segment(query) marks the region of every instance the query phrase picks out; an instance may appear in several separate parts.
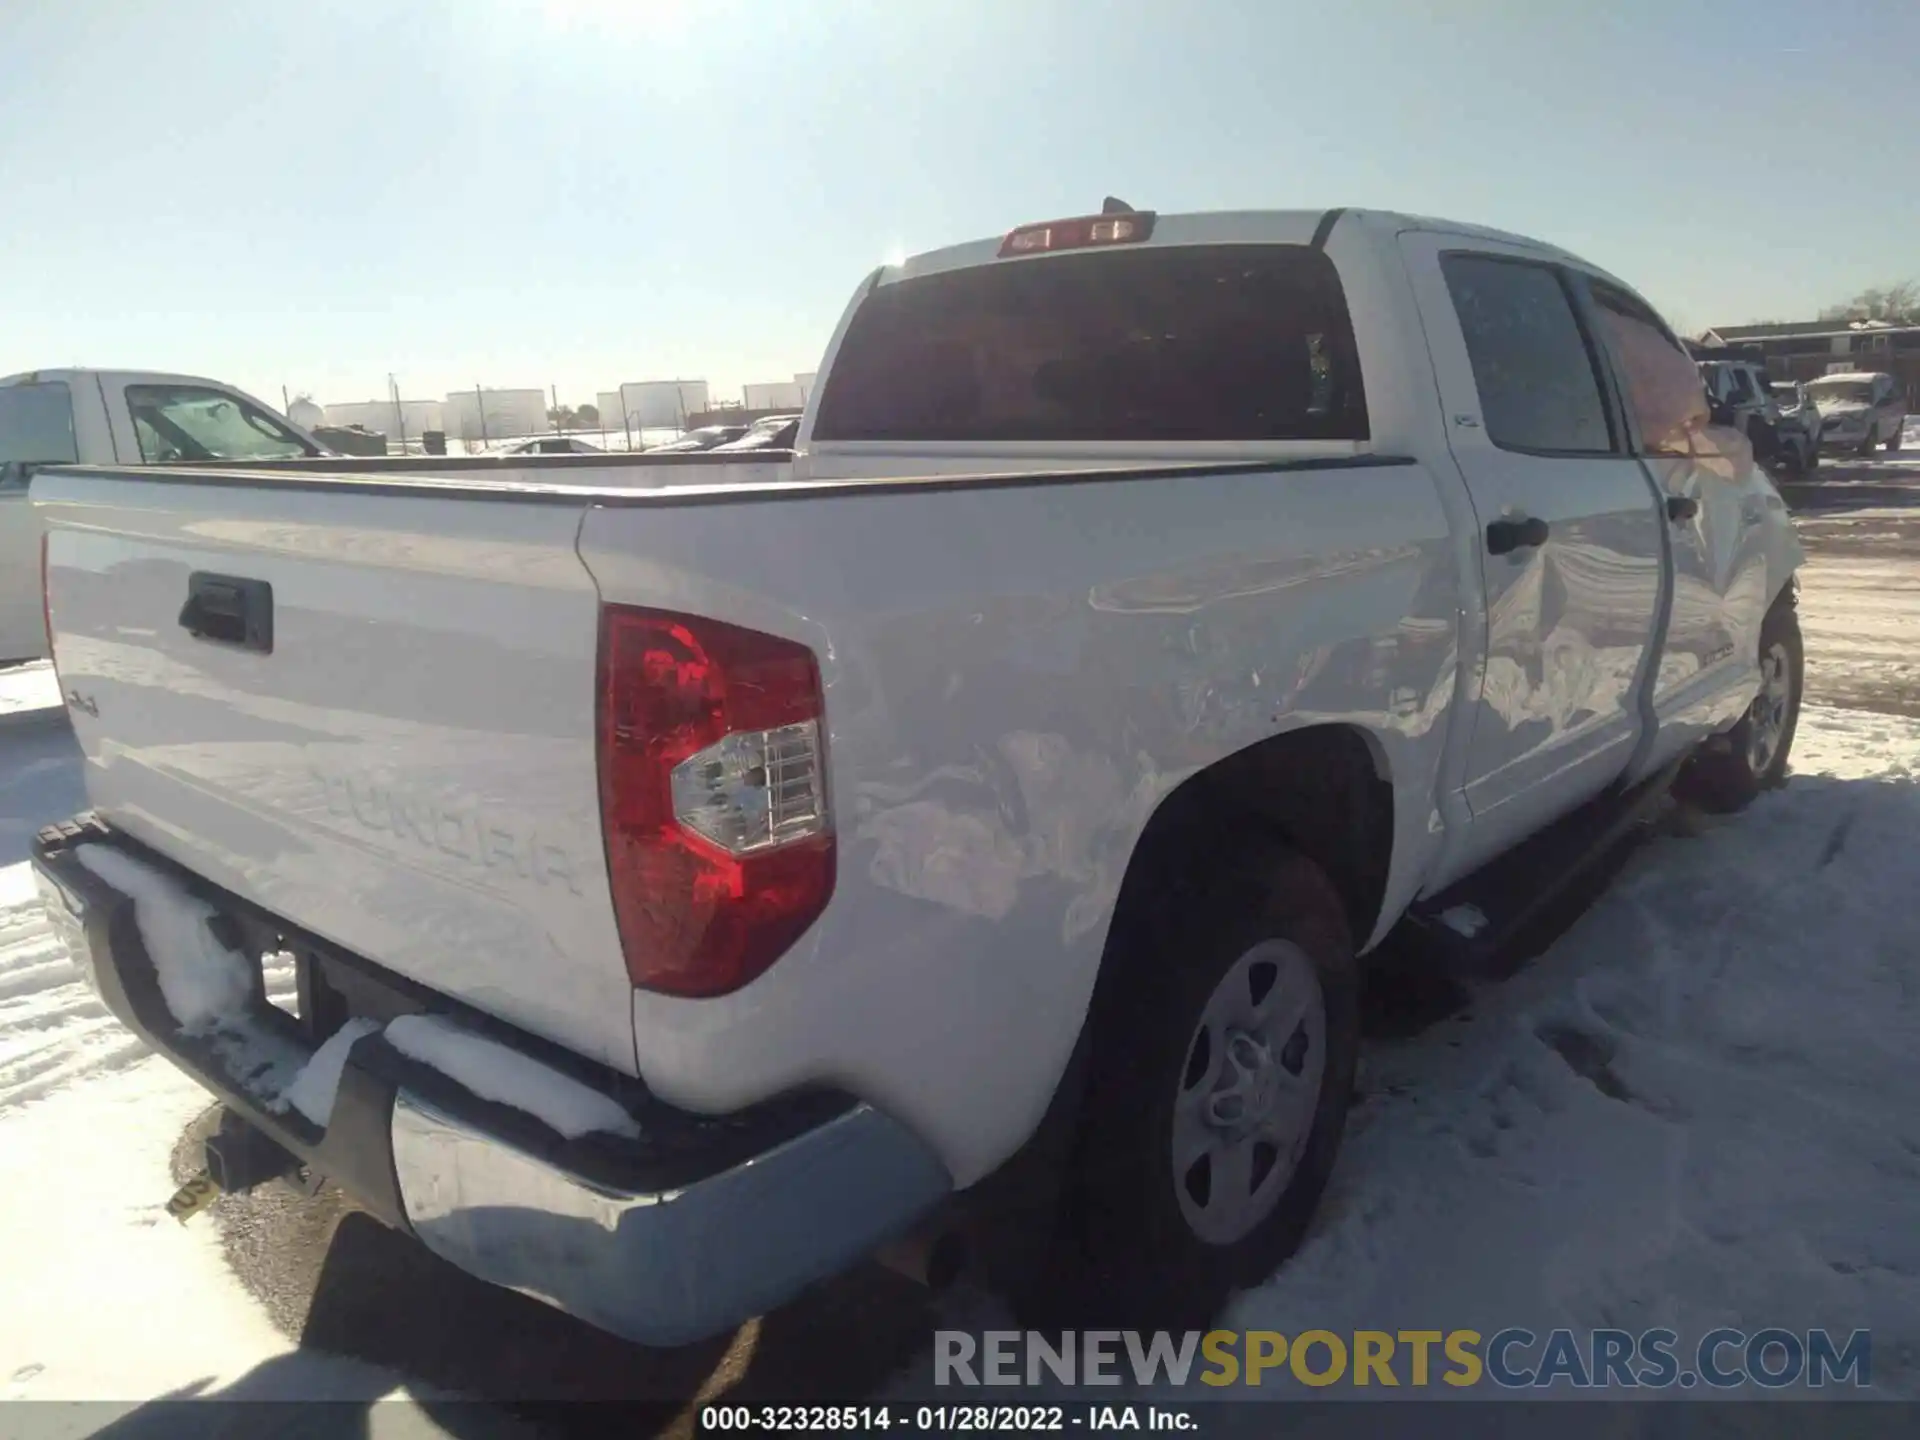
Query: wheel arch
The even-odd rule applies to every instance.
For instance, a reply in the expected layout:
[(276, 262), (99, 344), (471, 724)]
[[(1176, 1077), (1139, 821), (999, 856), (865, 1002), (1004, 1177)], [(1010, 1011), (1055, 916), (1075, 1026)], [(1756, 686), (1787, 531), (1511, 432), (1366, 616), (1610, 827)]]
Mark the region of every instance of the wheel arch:
[(1137, 926), (1164, 886), (1190, 874), (1204, 874), (1212, 859), (1250, 832), (1280, 842), (1317, 864), (1341, 896), (1354, 945), (1363, 946), (1378, 923), (1386, 895), (1395, 837), (1395, 800), (1390, 758), (1379, 738), (1360, 726), (1344, 723), (1313, 724), (1271, 736), (1217, 760), (1186, 779), (1156, 805), (1129, 856), (1113, 920), (1115, 930)]

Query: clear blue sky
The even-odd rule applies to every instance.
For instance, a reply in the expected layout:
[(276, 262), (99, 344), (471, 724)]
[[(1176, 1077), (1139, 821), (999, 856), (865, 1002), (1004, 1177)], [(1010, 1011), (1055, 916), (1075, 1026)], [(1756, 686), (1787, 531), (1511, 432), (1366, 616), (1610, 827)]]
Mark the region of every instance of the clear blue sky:
[(1158, 210), (1359, 205), (1450, 215), (1535, 234), (1582, 253), (1634, 282), (1682, 327), (1808, 315), (1869, 285), (1920, 275), (1920, 4), (1912, 0), (1318, 0), (326, 0), (0, 0), (0, 371), (74, 363), (207, 372), (277, 400), (283, 384), (326, 401), (374, 397), (394, 370), (410, 398), (472, 384), (557, 386), (569, 402), (624, 380), (704, 375), (720, 391), (813, 368), (852, 287), (883, 258), (1092, 208), (1109, 192)]

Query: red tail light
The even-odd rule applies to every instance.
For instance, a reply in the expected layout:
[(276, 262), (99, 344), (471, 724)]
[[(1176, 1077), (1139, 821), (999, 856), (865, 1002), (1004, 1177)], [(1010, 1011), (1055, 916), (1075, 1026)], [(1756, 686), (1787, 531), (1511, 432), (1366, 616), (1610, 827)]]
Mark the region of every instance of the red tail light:
[(1155, 214), (1151, 210), (1080, 217), (1022, 226), (1007, 234), (998, 253), (999, 258), (1079, 248), (1141, 242), (1149, 238), (1154, 228)]
[(597, 685), (598, 757), (603, 833), (614, 905), (628, 972), (635, 987), (694, 998), (738, 990), (773, 964), (821, 913), (834, 887), (835, 847), (826, 804), (822, 687), (814, 655), (803, 645), (719, 622), (622, 606), (606, 606), (602, 612)]

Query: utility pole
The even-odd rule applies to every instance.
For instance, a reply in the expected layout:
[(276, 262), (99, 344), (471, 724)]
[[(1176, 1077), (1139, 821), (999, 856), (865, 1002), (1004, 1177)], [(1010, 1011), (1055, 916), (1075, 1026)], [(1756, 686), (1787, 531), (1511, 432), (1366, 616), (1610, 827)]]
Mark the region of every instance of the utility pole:
[(406, 454), (406, 434), (403, 405), (400, 396), (395, 375), (389, 372), (390, 397), (394, 406), (399, 445), (399, 454)]
[(283, 415), (288, 415), (290, 418), (290, 400), (288, 392), (288, 387), (283, 383), (282, 389), (283, 397)]
[(487, 428), (484, 410), (484, 395), (480, 385), (476, 381), (475, 390), (483, 446), (489, 443)]
[(557, 396), (557, 386), (550, 381), (550, 391), (552, 410), (552, 417), (550, 422), (553, 427), (559, 429), (565, 429), (560, 425), (559, 414), (560, 408)]

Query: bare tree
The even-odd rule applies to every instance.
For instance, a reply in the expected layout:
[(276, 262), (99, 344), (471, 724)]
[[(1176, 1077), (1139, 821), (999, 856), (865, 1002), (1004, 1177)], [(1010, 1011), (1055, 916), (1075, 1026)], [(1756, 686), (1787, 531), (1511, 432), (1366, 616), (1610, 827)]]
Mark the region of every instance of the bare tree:
[(1834, 321), (1857, 320), (1877, 320), (1892, 323), (1920, 323), (1920, 280), (1910, 279), (1885, 286), (1870, 287), (1843, 304), (1828, 307), (1821, 312), (1820, 319)]

